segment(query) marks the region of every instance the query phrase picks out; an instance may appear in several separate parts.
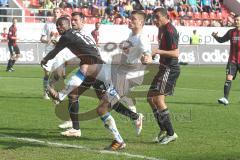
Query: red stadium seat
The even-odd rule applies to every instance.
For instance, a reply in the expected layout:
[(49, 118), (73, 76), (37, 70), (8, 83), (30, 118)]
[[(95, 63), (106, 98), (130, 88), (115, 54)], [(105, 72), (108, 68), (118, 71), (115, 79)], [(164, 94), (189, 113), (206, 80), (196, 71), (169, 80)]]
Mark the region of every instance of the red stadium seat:
[(196, 21), (196, 26), (202, 26), (202, 19), (201, 21), (200, 19)]
[(181, 11), (177, 14), (181, 17), (182, 17), (187, 14), (183, 11)]
[(189, 20), (189, 26), (196, 26), (195, 21), (193, 20)]
[(209, 18), (212, 19), (216, 19), (216, 15), (215, 12), (210, 12), (209, 14)]
[(100, 21), (99, 18), (95, 17), (91, 17), (91, 23), (95, 24), (96, 23)]
[(91, 14), (88, 8), (82, 8), (82, 10), (81, 10), (84, 15), (87, 16), (91, 16)]
[(81, 8), (73, 8), (73, 12), (81, 12)]
[(197, 12), (195, 12), (194, 15), (194, 19), (201, 19), (201, 13)]
[(186, 16), (193, 17), (193, 12), (188, 11), (187, 14), (188, 15)]
[(223, 16), (221, 12), (217, 12), (216, 17), (216, 18), (220, 20), (223, 19)]
[(202, 26), (208, 27), (210, 25), (210, 21), (208, 20), (204, 20)]
[(202, 12), (202, 19), (209, 19), (209, 14), (206, 12)]
[(64, 11), (64, 13), (70, 16), (71, 16), (72, 13), (72, 9), (70, 8), (65, 8)]

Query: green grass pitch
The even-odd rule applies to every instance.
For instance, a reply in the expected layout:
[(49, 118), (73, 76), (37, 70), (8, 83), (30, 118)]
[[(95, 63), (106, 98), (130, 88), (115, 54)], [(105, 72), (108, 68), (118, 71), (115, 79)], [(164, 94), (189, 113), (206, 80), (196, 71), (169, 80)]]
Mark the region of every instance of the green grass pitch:
[[(104, 153), (101, 150), (111, 143), (112, 137), (105, 129), (99, 118), (87, 121), (80, 122), (82, 134), (81, 138), (68, 138), (60, 136), (61, 130), (56, 127), (62, 122), (55, 114), (55, 109), (51, 101), (42, 100), (42, 71), (40, 66), (32, 66), (16, 65), (16, 71), (11, 73), (5, 72), (5, 66), (1, 65), (0, 72), (0, 160), (41, 160), (45, 159), (52, 160), (88, 160), (93, 159), (97, 160), (140, 159), (156, 159), (179, 160), (236, 160), (240, 159), (240, 81), (238, 76), (232, 85), (230, 96), (230, 103), (227, 107), (217, 103), (217, 99), (223, 95), (223, 86), (225, 79), (225, 66), (181, 66), (181, 74), (176, 87), (174, 96), (167, 97), (167, 103), (171, 112), (171, 116), (175, 130), (179, 137), (175, 142), (163, 146), (152, 142), (152, 140), (157, 134), (159, 130), (149, 106), (144, 97), (145, 92), (141, 92), (140, 98), (137, 98), (137, 110), (145, 115), (142, 134), (139, 136), (135, 136), (135, 130), (131, 121), (112, 110), (112, 114), (115, 118), (119, 130), (127, 145), (126, 149), (115, 154)], [(80, 97), (80, 111), (83, 112), (95, 108), (99, 100), (86, 96)], [(146, 79), (152, 79), (151, 75), (148, 75)], [(72, 148), (66, 145), (77, 146)], [(56, 144), (64, 144), (64, 146), (60, 146)]]

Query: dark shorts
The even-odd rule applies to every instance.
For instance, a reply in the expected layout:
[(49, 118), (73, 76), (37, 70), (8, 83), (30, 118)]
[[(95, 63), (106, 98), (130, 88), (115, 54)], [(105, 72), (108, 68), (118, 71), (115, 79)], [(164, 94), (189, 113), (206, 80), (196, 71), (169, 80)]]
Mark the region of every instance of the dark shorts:
[(14, 45), (8, 44), (9, 49), (11, 56), (15, 54), (20, 54), (20, 51), (18, 45), (12, 46)]
[(173, 68), (171, 68), (167, 66), (160, 65), (158, 73), (155, 76), (153, 80), (149, 89), (149, 92), (153, 92), (158, 95), (171, 95), (173, 94), (176, 83), (177, 80), (180, 74), (180, 69), (179, 67)]
[(238, 71), (239, 73), (240, 71), (240, 64), (236, 64), (229, 62), (226, 67), (226, 75), (232, 75), (233, 77), (233, 79), (235, 79)]

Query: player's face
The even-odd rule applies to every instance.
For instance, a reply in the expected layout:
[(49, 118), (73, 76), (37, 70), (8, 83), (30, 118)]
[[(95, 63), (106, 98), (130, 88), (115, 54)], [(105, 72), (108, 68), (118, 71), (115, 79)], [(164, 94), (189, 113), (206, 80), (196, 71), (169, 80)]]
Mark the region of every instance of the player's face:
[(73, 29), (76, 30), (81, 30), (82, 29), (84, 25), (84, 21), (83, 20), (80, 16), (76, 15), (77, 16), (73, 16), (71, 20), (72, 26)]
[(13, 22), (12, 20), (13, 25), (16, 25), (17, 23), (17, 19), (13, 19)]
[(133, 14), (130, 19), (130, 21), (128, 25), (129, 29), (131, 29), (142, 28), (143, 24), (143, 20), (140, 18), (141, 17), (136, 14)]
[(235, 23), (236, 27), (240, 29), (240, 16), (239, 16), (235, 18)]
[(57, 23), (56, 26), (59, 34), (62, 35), (63, 35), (65, 31), (69, 29), (69, 27), (66, 22), (62, 21), (61, 21)]
[(55, 19), (57, 19), (61, 17), (61, 13), (60, 9), (57, 9), (53, 10), (53, 15)]
[(164, 20), (164, 16), (162, 16), (160, 12), (157, 12), (154, 16), (154, 23), (157, 27), (161, 27), (165, 24), (163, 22)]

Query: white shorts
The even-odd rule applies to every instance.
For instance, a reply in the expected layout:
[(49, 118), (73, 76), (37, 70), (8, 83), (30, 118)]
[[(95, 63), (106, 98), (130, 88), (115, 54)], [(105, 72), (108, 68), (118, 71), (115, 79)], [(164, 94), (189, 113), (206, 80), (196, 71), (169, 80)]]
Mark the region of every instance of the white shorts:
[(47, 65), (42, 67), (46, 70), (46, 71), (51, 72), (53, 71), (62, 65), (67, 61), (69, 61), (77, 57), (67, 48), (65, 48), (57, 54), (52, 60), (49, 60), (47, 64), (45, 64)]

